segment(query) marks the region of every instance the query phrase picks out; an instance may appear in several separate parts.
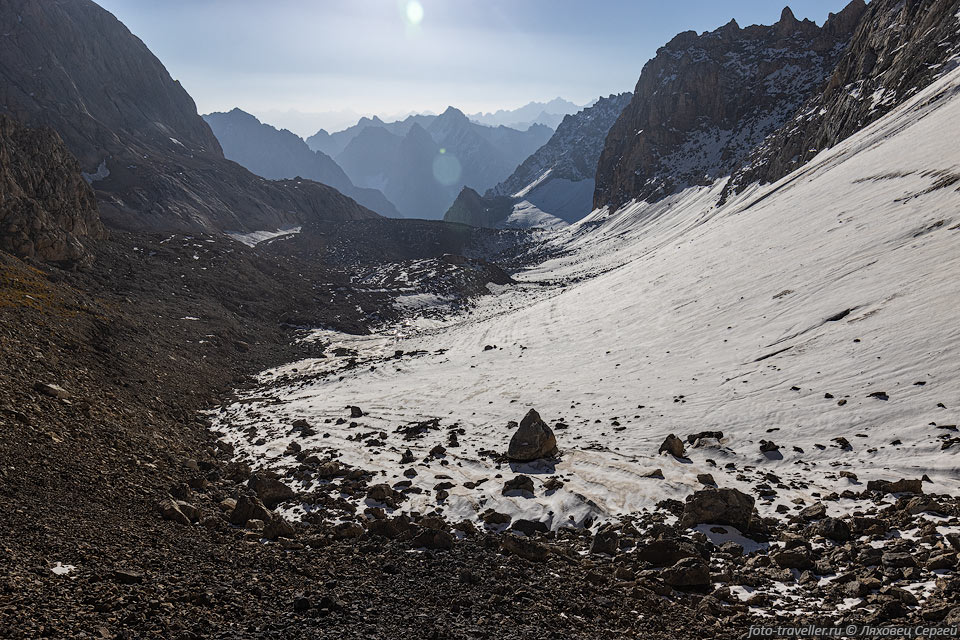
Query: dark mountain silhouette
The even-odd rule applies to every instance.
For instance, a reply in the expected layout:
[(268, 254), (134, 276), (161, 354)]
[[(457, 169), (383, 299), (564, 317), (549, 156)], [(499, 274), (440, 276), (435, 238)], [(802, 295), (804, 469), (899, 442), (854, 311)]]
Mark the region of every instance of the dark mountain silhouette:
[(398, 217), (399, 213), (383, 194), (375, 189), (358, 188), (334, 160), (322, 152), (312, 151), (300, 137), (287, 130), (280, 130), (261, 122), (254, 116), (239, 109), (235, 109), (227, 113), (214, 113), (203, 116), (215, 134), (227, 159), (237, 162), (259, 176), (272, 180), (304, 178), (330, 186), (355, 200), (360, 204), (384, 216)]

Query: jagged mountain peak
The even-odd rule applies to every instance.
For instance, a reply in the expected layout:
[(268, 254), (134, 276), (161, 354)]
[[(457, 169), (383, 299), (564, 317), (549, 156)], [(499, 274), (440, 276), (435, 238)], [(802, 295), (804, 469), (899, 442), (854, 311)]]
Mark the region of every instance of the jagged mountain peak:
[(790, 118), (806, 97), (829, 77), (852, 33), (858, 0), (827, 30), (808, 20), (799, 22), (787, 6), (778, 22), (770, 26), (754, 25), (736, 30), (734, 22), (702, 35), (689, 31), (677, 35), (644, 66), (631, 103), (612, 128), (598, 166), (594, 206), (621, 205), (634, 198), (655, 201), (687, 186), (707, 184), (732, 173), (760, 143)]

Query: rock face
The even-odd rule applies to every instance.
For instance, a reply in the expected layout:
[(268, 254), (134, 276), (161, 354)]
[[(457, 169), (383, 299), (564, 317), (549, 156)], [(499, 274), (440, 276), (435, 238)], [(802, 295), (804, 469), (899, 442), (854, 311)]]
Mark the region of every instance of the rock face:
[(305, 181), (268, 182), (225, 159), (218, 141), (196, 110), (194, 102), (143, 43), (110, 14), (90, 0), (6, 0), (0, 8), (0, 111), (29, 126), (49, 126), (58, 132), (96, 190), (102, 219), (109, 225), (128, 230), (271, 230), (319, 219), (363, 219), (377, 216), (333, 189)]
[(83, 179), (78, 164), (55, 132), (49, 129), (35, 129), (22, 126), (10, 118), (0, 114), (0, 249), (22, 258), (33, 258), (66, 266), (84, 265), (92, 259), (82, 244), (84, 238), (98, 239), (106, 235), (100, 220), (93, 191)]
[(507, 455), (511, 460), (524, 462), (553, 456), (557, 454), (557, 444), (555, 436), (549, 426), (544, 422), (536, 411), (531, 409), (522, 420), (517, 430), (511, 438)]
[(753, 497), (732, 488), (699, 490), (687, 497), (679, 524), (683, 527), (691, 527), (701, 524), (726, 524), (736, 527), (742, 531), (747, 531), (752, 523), (755, 501)]
[(734, 175), (725, 192), (736, 192), (755, 182), (773, 182), (801, 166), (820, 151), (836, 144), (878, 119), (932, 82), (936, 77), (956, 66), (960, 43), (956, 0), (873, 0), (866, 9), (861, 19), (856, 20), (860, 9), (849, 7), (827, 22), (838, 31), (844, 32), (856, 27), (848, 47), (827, 81), (793, 116), (780, 130), (753, 153), (744, 167)]
[(754, 148), (791, 118), (803, 102), (833, 71), (865, 6), (862, 0), (854, 0), (843, 12), (830, 18), (822, 28), (808, 20), (798, 21), (787, 7), (776, 25), (740, 28), (735, 21), (701, 36), (692, 31), (678, 34), (644, 66), (632, 99), (610, 131), (597, 168), (594, 207), (617, 207), (633, 199), (655, 201), (690, 185), (708, 184), (735, 171)]
[(234, 109), (227, 113), (211, 113), (203, 117), (218, 139), (226, 158), (238, 163), (257, 175), (272, 180), (303, 178), (327, 185), (354, 199), (360, 204), (384, 216), (399, 217), (399, 212), (379, 190), (356, 187), (340, 166), (329, 156), (321, 152), (311, 150), (299, 136), (287, 130), (279, 130), (261, 122), (254, 116), (239, 109)]

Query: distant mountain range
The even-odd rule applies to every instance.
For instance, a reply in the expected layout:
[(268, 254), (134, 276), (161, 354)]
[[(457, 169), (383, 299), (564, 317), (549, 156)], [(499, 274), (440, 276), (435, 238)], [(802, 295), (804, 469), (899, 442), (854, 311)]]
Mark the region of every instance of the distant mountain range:
[(203, 116), (215, 134), (227, 158), (240, 164), (259, 176), (272, 180), (304, 178), (325, 184), (334, 188), (375, 212), (388, 217), (399, 217), (398, 211), (382, 193), (376, 189), (357, 187), (335, 161), (324, 153), (311, 150), (301, 138), (288, 130), (280, 130), (261, 122), (254, 116), (239, 109), (234, 109), (227, 113), (214, 113)]
[(464, 189), (445, 215), (444, 220), (480, 226), (554, 227), (578, 220), (590, 212), (595, 185), (594, 179), (597, 163), (609, 130), (631, 98), (630, 92), (598, 99), (593, 105), (575, 114), (566, 116), (550, 140), (522, 163), (508, 178), (493, 187), (482, 197), (473, 190)]
[(558, 97), (545, 103), (539, 102), (532, 102), (513, 110), (500, 110), (490, 113), (477, 113), (468, 115), (469, 119), (480, 124), (492, 126), (504, 126), (524, 130), (534, 124), (542, 124), (555, 129), (562, 121), (564, 116), (580, 111), (583, 107)]
[(305, 141), (309, 148), (333, 157), (356, 187), (381, 190), (404, 217), (435, 219), (441, 218), (464, 186), (484, 191), (507, 177), (518, 165), (547, 141), (554, 131), (546, 125), (533, 125), (524, 131), (502, 126), (485, 126), (473, 122), (458, 109), (450, 107), (438, 116), (414, 115), (400, 121), (387, 123), (378, 118), (363, 118), (354, 126), (333, 134), (322, 130)]

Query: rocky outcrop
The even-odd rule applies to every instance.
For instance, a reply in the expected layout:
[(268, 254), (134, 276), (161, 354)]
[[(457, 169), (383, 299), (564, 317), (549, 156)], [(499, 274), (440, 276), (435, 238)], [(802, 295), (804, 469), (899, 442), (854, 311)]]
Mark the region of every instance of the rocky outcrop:
[[(801, 166), (822, 150), (833, 146), (881, 117), (932, 82), (935, 78), (960, 64), (960, 8), (955, 0), (874, 0), (869, 5), (855, 32), (845, 53), (826, 83), (802, 106), (786, 124), (753, 153), (746, 164), (728, 183), (725, 194), (738, 192), (750, 184), (773, 182)], [(844, 33), (854, 22), (854, 16), (846, 10), (828, 22)]]
[(654, 201), (689, 186), (709, 184), (739, 168), (752, 150), (793, 116), (809, 95), (829, 77), (848, 42), (859, 17), (866, 8), (862, 0), (853, 0), (841, 13), (833, 16), (820, 28), (810, 20), (798, 21), (787, 7), (775, 25), (740, 28), (736, 21), (701, 35), (691, 31), (678, 34), (644, 66), (631, 101), (611, 129), (597, 167), (594, 207), (619, 206), (633, 199)]
[(58, 132), (95, 188), (103, 220), (114, 227), (135, 230), (214, 230), (252, 231), (301, 224), (317, 217), (340, 220), (369, 218), (376, 215), (328, 187), (304, 181), (268, 182), (224, 158), (220, 145), (182, 86), (171, 78), (159, 60), (113, 16), (90, 0), (5, 0), (0, 7), (0, 111), (30, 126), (49, 126)]
[(83, 179), (77, 162), (54, 131), (24, 127), (0, 113), (0, 249), (22, 258), (31, 258), (70, 267), (86, 265), (92, 258), (81, 242), (87, 238), (95, 239), (105, 237), (105, 232), (100, 221), (93, 191)]

